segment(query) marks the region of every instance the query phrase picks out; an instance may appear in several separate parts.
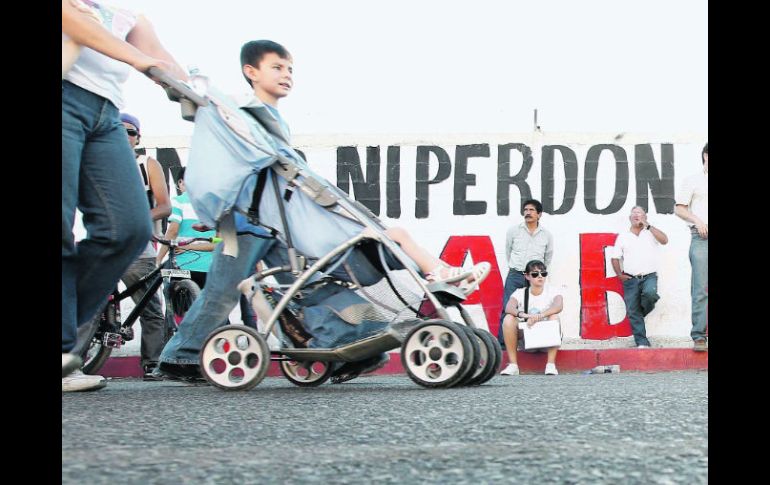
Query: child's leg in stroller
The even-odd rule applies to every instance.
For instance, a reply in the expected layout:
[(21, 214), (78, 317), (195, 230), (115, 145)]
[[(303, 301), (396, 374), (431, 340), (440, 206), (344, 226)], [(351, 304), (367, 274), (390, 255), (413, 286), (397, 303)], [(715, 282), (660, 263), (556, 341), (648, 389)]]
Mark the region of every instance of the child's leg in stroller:
[(448, 268), (448, 265), (437, 258), (433, 256), (415, 242), (407, 231), (399, 227), (391, 227), (384, 232), (392, 239), (399, 244), (406, 254), (415, 261), (422, 272), (427, 273), (432, 272), (440, 267), (443, 268)]
[[(385, 230), (385, 234), (398, 243), (407, 255), (414, 260), (422, 272), (426, 274), (427, 278), (432, 281), (444, 281), (451, 282), (464, 281), (467, 283), (475, 283), (475, 288), (488, 275), (490, 267), (489, 263), (483, 262), (476, 264), (472, 270), (463, 272), (462, 268), (449, 266), (449, 265), (431, 254), (426, 250), (415, 242), (411, 236), (405, 229), (398, 227), (393, 227)], [(368, 232), (367, 228), (364, 233)]]

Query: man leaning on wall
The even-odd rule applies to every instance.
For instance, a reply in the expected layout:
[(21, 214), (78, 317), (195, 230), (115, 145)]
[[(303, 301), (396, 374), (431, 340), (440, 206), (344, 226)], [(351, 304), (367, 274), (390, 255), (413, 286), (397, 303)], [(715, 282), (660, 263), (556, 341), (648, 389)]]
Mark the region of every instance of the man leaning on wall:
[(668, 243), (667, 235), (661, 230), (648, 223), (646, 211), (641, 206), (634, 206), (629, 215), (630, 226), (628, 230), (620, 233), (612, 250), (611, 263), (624, 288), (624, 299), (635, 342), (638, 348), (650, 348), (651, 344), (646, 335), (645, 318), (654, 308), (659, 298), (657, 290), (657, 270), (660, 258), (659, 253), (660, 246)]
[(691, 242), (689, 255), (692, 271), (691, 277), (692, 323), (691, 337), (694, 342), (694, 351), (708, 351), (706, 332), (707, 327), (708, 283), (708, 146), (707, 142), (702, 151), (702, 171), (691, 176), (685, 178), (676, 195), (675, 214), (687, 222), (691, 233)]

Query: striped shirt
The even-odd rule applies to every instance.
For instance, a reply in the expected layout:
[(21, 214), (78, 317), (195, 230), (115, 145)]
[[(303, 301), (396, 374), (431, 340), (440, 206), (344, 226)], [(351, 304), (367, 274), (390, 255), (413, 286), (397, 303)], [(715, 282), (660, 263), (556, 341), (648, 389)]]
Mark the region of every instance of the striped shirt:
[[(192, 226), (200, 222), (189, 199), (189, 195), (186, 193), (173, 198), (171, 202), (172, 208), (172, 212), (168, 219), (169, 223), (173, 222), (179, 224), (178, 238), (201, 237), (212, 237), (216, 235), (216, 231), (212, 230), (203, 232), (195, 230)], [(176, 256), (176, 261), (180, 268), (201, 272), (207, 272), (211, 264), (213, 252), (209, 251), (184, 251)]]

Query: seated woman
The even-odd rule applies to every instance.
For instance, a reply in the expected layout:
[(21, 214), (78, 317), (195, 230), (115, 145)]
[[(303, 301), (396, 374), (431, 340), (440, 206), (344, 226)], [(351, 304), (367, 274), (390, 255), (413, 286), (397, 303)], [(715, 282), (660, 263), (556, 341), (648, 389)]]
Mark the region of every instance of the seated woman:
[[(506, 350), (509, 358), (509, 364), (500, 374), (505, 375), (519, 375), (519, 369), (517, 363), (517, 346), (523, 331), (518, 326), (518, 320), (525, 321), (530, 328), (539, 322), (547, 320), (558, 320), (557, 315), (563, 310), (563, 298), (555, 289), (545, 285), (547, 274), (545, 263), (534, 259), (526, 264), (524, 275), (529, 284), (529, 288), (519, 288), (513, 293), (506, 306), (503, 324), (503, 332)], [(545, 369), (545, 375), (559, 375), (555, 363), (559, 346), (547, 348), (547, 363)], [(525, 293), (528, 289), (529, 293), (528, 308), (526, 312), (524, 306)]]

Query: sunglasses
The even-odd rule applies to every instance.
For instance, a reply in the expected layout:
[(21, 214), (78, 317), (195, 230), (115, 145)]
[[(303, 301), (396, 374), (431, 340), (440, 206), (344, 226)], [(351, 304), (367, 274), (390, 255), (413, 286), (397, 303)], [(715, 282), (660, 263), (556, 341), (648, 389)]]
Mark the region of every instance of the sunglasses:
[(546, 277), (548, 276), (548, 272), (546, 271), (543, 271), (539, 272), (530, 272), (529, 274), (532, 278), (536, 278), (540, 276)]
[(128, 135), (133, 137), (138, 135), (138, 131), (137, 131), (133, 129), (126, 129), (126, 131)]

